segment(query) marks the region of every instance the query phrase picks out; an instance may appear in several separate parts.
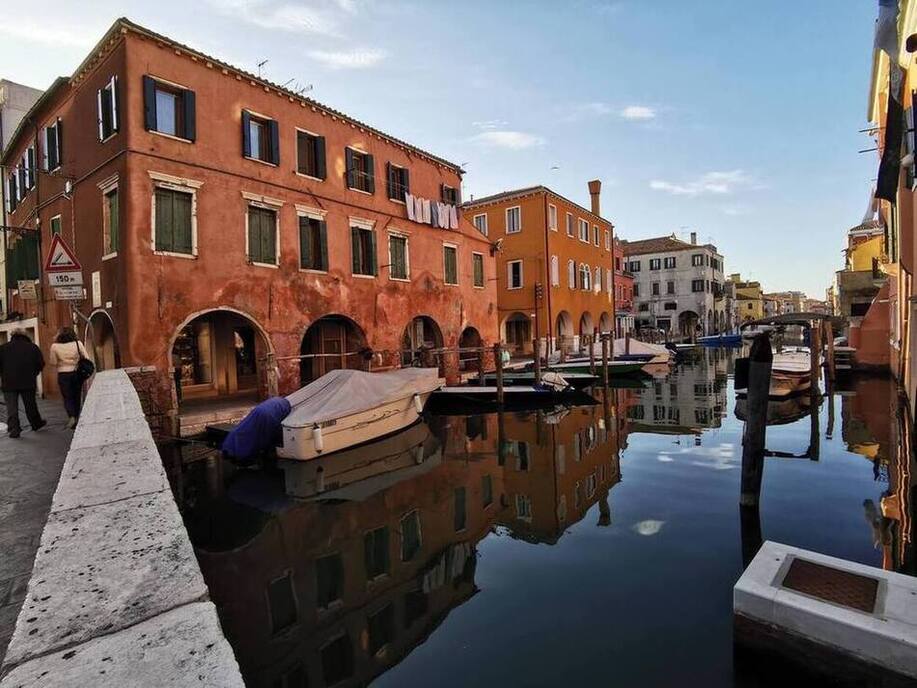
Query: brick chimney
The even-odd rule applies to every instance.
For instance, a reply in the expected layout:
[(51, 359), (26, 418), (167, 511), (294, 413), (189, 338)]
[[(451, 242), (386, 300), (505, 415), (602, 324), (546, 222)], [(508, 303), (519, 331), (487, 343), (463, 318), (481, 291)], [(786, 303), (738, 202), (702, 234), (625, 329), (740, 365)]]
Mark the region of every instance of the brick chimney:
[(690, 235), (690, 242), (692, 245), (696, 245), (697, 241), (697, 233), (695, 232), (691, 232)]
[(588, 182), (588, 186), (591, 199), (591, 210), (594, 215), (601, 216), (600, 207), (601, 180), (593, 180)]

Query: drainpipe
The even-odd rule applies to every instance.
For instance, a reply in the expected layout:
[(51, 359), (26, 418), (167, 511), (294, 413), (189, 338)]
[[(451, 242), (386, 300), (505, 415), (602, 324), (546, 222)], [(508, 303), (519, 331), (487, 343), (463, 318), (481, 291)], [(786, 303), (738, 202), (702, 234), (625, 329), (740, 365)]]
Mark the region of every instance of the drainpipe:
[[(551, 302), (551, 294), (552, 284), (550, 270), (551, 272), (551, 258), (549, 252), (548, 206), (546, 191), (543, 195), (544, 229), (544, 241), (545, 253), (548, 269), (548, 273), (546, 283), (544, 288), (547, 320), (545, 331), (547, 341), (551, 342), (551, 346), (545, 346), (545, 353), (546, 357), (553, 352), (554, 345), (553, 328), (554, 323)], [(558, 273), (559, 271), (559, 257), (558, 259)], [(536, 299), (536, 313), (538, 304)]]

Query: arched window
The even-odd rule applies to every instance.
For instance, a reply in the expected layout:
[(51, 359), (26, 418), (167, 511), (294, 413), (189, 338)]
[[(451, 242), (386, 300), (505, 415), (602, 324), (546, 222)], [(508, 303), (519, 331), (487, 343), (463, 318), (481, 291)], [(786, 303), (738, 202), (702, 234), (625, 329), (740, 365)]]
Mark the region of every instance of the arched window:
[(570, 289), (576, 289), (576, 269), (574, 260), (568, 260), (568, 283)]
[(559, 261), (557, 255), (552, 255), (551, 258), (550, 270), (551, 278), (551, 286), (559, 286)]
[(588, 291), (591, 289), (591, 270), (589, 266), (585, 264), (580, 264), (580, 285), (583, 290)]
[(594, 267), (594, 289), (596, 293), (600, 293), (602, 286), (602, 271), (600, 267)]

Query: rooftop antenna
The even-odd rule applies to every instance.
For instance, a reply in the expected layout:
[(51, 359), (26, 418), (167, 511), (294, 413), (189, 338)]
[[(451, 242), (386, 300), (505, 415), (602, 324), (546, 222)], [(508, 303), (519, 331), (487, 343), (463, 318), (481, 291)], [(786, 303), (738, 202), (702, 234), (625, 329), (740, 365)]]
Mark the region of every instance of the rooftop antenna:
[(265, 59), (257, 63), (258, 71), (258, 79), (262, 78), (262, 69), (269, 61), (269, 59)]

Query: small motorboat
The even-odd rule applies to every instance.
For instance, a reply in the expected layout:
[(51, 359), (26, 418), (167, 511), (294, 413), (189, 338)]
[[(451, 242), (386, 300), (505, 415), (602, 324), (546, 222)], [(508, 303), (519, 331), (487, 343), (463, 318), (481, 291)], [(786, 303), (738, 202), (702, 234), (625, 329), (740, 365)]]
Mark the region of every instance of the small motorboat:
[(619, 338), (614, 340), (614, 361), (641, 361), (645, 364), (666, 364), (672, 362), (672, 353), (665, 345), (649, 343), (634, 339)]
[[(563, 376), (555, 372), (547, 371), (542, 374), (542, 383), (503, 385), (503, 406), (512, 410), (541, 409), (561, 404), (578, 405), (593, 405), (597, 402), (591, 396), (567, 383)], [(495, 386), (463, 385), (461, 386), (443, 387), (435, 392), (431, 401), (431, 408), (441, 413), (459, 412), (470, 405), (480, 410), (492, 407), (497, 403), (498, 388)]]
[(742, 345), (742, 335), (737, 333), (733, 334), (725, 333), (721, 334), (706, 336), (697, 338), (697, 343), (705, 346), (736, 347)]
[(288, 396), (292, 410), (282, 423), (282, 441), (275, 451), (280, 459), (308, 460), (373, 440), (398, 431), (418, 421), (430, 395), (445, 383), (435, 368), (407, 368), (383, 373), (369, 373), (355, 370), (341, 369), (330, 372)]
[[(577, 389), (582, 389), (593, 385), (599, 382), (599, 376), (586, 373), (563, 373), (563, 379), (568, 385)], [(535, 381), (535, 373), (532, 371), (505, 371), (503, 377), (504, 381), (504, 385), (514, 386), (523, 385), (532, 385)], [(485, 384), (492, 386), (496, 384), (496, 373), (489, 373), (485, 375)], [(469, 386), (475, 384), (473, 381)]]
[[(777, 399), (807, 392), (811, 389), (811, 369), (810, 354), (805, 351), (790, 351), (773, 355), (769, 393), (770, 398)], [(736, 359), (736, 393), (740, 396), (747, 396), (747, 363), (742, 363), (745, 359)]]

